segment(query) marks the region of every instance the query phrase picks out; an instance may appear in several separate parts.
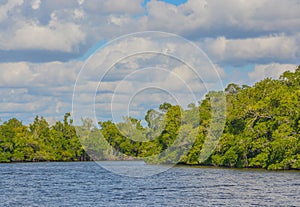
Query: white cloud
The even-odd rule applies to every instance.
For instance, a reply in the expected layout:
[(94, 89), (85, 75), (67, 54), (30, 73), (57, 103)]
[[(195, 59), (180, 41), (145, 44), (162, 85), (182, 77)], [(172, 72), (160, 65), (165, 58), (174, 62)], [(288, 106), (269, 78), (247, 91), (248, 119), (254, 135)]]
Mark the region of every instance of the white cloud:
[(208, 35), (212, 35), (218, 33), (220, 37), (224, 33), (232, 36), (237, 34), (237, 31), (241, 35), (246, 35), (250, 32), (251, 33), (268, 31), (273, 33), (279, 31), (288, 31), (290, 32), (297, 31), (300, 25), (299, 18), (299, 5), (296, 1), (290, 0), (286, 1), (276, 0), (255, 0), (246, 2), (239, 0), (222, 0), (224, 1), (214, 0), (207, 1), (203, 0), (190, 0), (183, 4), (177, 7), (176, 6), (159, 1), (153, 0), (147, 4), (147, 9), (149, 14), (147, 18), (147, 23), (151, 29), (162, 29), (182, 34), (188, 34), (194, 37), (203, 37), (203, 33)]
[[(167, 44), (160, 44), (154, 41), (146, 35), (139, 39), (129, 39), (123, 42), (116, 43), (113, 48), (103, 48), (102, 53), (89, 64), (98, 66), (82, 75), (87, 75), (85, 83), (76, 85), (80, 95), (75, 100), (91, 111), (87, 103), (92, 101), (101, 76), (105, 70), (115, 61), (120, 61), (116, 66), (110, 70), (105, 80), (100, 84), (104, 93), (98, 94), (99, 98), (109, 100), (118, 83), (130, 73), (141, 68), (155, 66), (170, 70), (168, 74), (157, 73), (137, 74), (126, 81), (120, 87), (120, 99), (126, 98), (127, 92), (143, 87), (143, 83), (149, 83), (154, 82), (162, 88), (175, 91), (181, 100), (185, 98), (183, 89), (186, 83), (195, 91), (206, 91), (205, 85), (199, 82), (199, 75), (206, 84), (209, 90), (215, 88), (218, 74), (223, 78), (231, 79), (225, 73), (222, 67), (227, 64), (239, 65), (256, 64), (254, 70), (247, 75), (251, 82), (257, 81), (265, 77), (271, 77), (275, 78), (285, 70), (292, 70), (300, 57), (300, 23), (299, 2), (292, 0), (255, 0), (251, 1), (235, 0), (209, 0), (189, 0), (185, 3), (177, 6), (162, 1), (152, 0), (143, 8), (142, 4), (143, 0), (76, 0), (46, 0), (42, 1), (36, 0), (27, 1), (17, 0), (10, 0), (0, 6), (0, 54), (7, 52), (13, 60), (15, 53), (17, 58), (23, 53), (29, 54), (33, 51), (69, 53), (73, 55), (82, 54), (91, 46), (97, 42), (105, 40), (109, 41), (124, 34), (148, 30), (160, 30), (185, 36), (191, 40), (196, 41), (219, 66), (213, 71), (207, 63), (201, 64), (204, 59), (196, 55), (190, 47), (171, 41)], [(83, 63), (79, 61), (56, 62), (52, 62), (38, 64), (25, 62), (0, 63), (1, 74), (0, 80), (2, 99), (0, 103), (1, 109), (6, 109), (11, 112), (16, 111), (43, 113), (51, 117), (70, 110), (73, 87), (78, 73)], [(164, 54), (172, 53), (188, 62), (192, 62), (199, 74), (194, 73), (177, 62), (168, 58), (157, 58), (146, 53), (120, 60), (124, 55), (142, 51), (160, 51)], [(133, 104), (138, 107), (146, 99), (148, 103), (162, 101), (161, 94), (139, 93)], [(236, 74), (235, 80), (245, 80), (247, 72)], [(162, 37), (159, 41), (167, 43), (170, 39)], [(122, 105), (117, 105), (118, 109), (122, 110)], [(180, 78), (185, 81), (180, 83)]]
[(27, 85), (33, 78), (33, 74), (29, 67), (27, 63), (23, 62), (19, 62), (17, 63), (4, 63), (0, 64), (1, 73), (0, 80), (0, 85), (3, 87), (9, 87), (13, 86), (17, 87), (21, 85)]
[(270, 77), (268, 78), (278, 79), (280, 75), (281, 75), (286, 71), (296, 71), (294, 70), (298, 67), (296, 65), (292, 64), (285, 64), (273, 63), (269, 64), (261, 65), (256, 65), (254, 68), (254, 70), (248, 73), (249, 79), (255, 82), (257, 82), (265, 78)]
[[(138, 108), (144, 111), (154, 102), (158, 105), (167, 100), (166, 95), (170, 96), (180, 104), (185, 107), (189, 103), (199, 101), (208, 90), (220, 90), (219, 75), (224, 76), (225, 74), (222, 68), (217, 66), (215, 70), (203, 53), (192, 45), (169, 36), (164, 33), (151, 33), (146, 34), (139, 34), (115, 41), (95, 54), (87, 63), (81, 72), (79, 80), (76, 87), (76, 93), (74, 101), (75, 114), (83, 116), (93, 115), (93, 110), (94, 104), (93, 100), (96, 90), (99, 88), (96, 98), (97, 112), (103, 116), (109, 116), (112, 104), (117, 106), (112, 111), (120, 116), (126, 115), (127, 108), (133, 100), (135, 105), (143, 105)], [(98, 88), (95, 82), (105, 75), (101, 82), (100, 87)], [(86, 92), (89, 96), (81, 95)]]
[(10, 0), (4, 5), (0, 6), (0, 22), (1, 22), (7, 18), (8, 17), (8, 13), (14, 9), (15, 9), (15, 7), (21, 6), (23, 4), (23, 0)]
[[(78, 50), (93, 45), (97, 41), (105, 39), (109, 40), (127, 33), (148, 30), (159, 30), (176, 33), (199, 41), (206, 37), (220, 37), (214, 41), (210, 41), (211, 45), (209, 48), (218, 59), (227, 61), (226, 57), (236, 59), (225, 54), (232, 52), (237, 58), (242, 57), (244, 61), (250, 56), (250, 60), (254, 61), (269, 57), (289, 59), (290, 55), (295, 55), (295, 49), (291, 46), (294, 42), (295, 37), (299, 33), (300, 23), (299, 4), (292, 0), (283, 1), (277, 0), (256, 0), (247, 2), (238, 0), (226, 0), (222, 1), (214, 0), (189, 0), (185, 3), (177, 6), (161, 1), (153, 0), (147, 3), (146, 8), (142, 7), (142, 0), (122, 0), (98, 1), (94, 0), (78, 1), (46, 1), (32, 0), (29, 5), (39, 12), (28, 11), (28, 5), (22, 5), (22, 1), (8, 3), (0, 8), (0, 17), (9, 27), (3, 27), (0, 31), (1, 38), (0, 43), (1, 50), (33, 50), (31, 49), (69, 52), (77, 54), (86, 52)], [(280, 41), (285, 44), (286, 48), (281, 47), (279, 51), (275, 52)], [(258, 51), (262, 51), (260, 58), (252, 58)], [(13, 14), (12, 18), (7, 18), (7, 11)], [(248, 43), (253, 47), (245, 47)]]
[[(1, 110), (0, 116), (2, 120), (6, 120), (6, 119), (14, 117), (17, 113), (18, 117), (19, 117), (23, 118), (21, 119), (26, 122), (33, 118), (36, 115), (42, 116), (51, 115), (61, 116), (61, 112), (60, 114), (56, 114), (54, 109), (53, 111), (53, 106), (55, 106), (57, 100), (53, 97), (33, 97), (30, 101), (28, 100), (19, 101), (17, 100), (11, 99), (4, 101), (0, 100), (0, 104)], [(19, 99), (24, 98), (29, 95), (25, 92), (23, 95), (19, 93), (14, 96), (18, 95)]]
[(25, 62), (18, 62), (16, 63), (1, 63), (0, 66), (1, 71), (0, 82), (0, 105), (1, 111), (0, 115), (4, 121), (5, 119), (4, 114), (9, 113), (17, 113), (22, 114), (24, 122), (29, 118), (36, 115), (61, 117), (63, 113), (71, 111), (71, 107), (73, 88), (76, 78), (82, 64), (81, 62), (70, 62), (66, 63), (56, 62), (40, 64), (37, 64)]
[(74, 19), (83, 19), (85, 16), (86, 15), (84, 11), (80, 9), (75, 9), (73, 15), (74, 15)]
[(141, 4), (144, 0), (108, 0), (110, 1), (104, 0), (87, 0), (82, 3), (83, 7), (89, 11), (95, 12), (106, 13), (126, 13), (135, 14), (140, 13), (144, 10)]
[(161, 1), (151, 0), (147, 5), (148, 16), (146, 17), (147, 23), (146, 23), (150, 29), (161, 29), (171, 31), (171, 32), (182, 33), (187, 30), (195, 29), (196, 28), (201, 27), (208, 23), (207, 8), (206, 9), (207, 2), (204, 0), (192, 1), (188, 1), (187, 3), (177, 7), (175, 5), (169, 4)]
[(15, 32), (13, 36), (5, 35), (0, 41), (0, 47), (5, 50), (22, 49), (22, 50), (27, 49), (50, 50), (51, 51), (62, 51), (67, 52), (78, 51), (79, 45), (85, 41), (85, 34), (81, 31), (80, 26), (73, 23), (69, 23), (63, 24), (54, 20), (52, 20), (47, 26), (43, 26), (39, 25), (35, 22), (25, 23), (19, 28)]
[(0, 85), (3, 87), (12, 87), (47, 86), (52, 87), (50, 86), (55, 86), (72, 84), (75, 82), (77, 74), (82, 66), (82, 62), (69, 62), (65, 63), (59, 62), (52, 62), (41, 64), (35, 63), (37, 64), (25, 62), (17, 62), (15, 63), (0, 63), (1, 74), (0, 79)]
[(31, 3), (32, 9), (35, 10), (39, 9), (40, 7), (41, 1), (39, 0), (33, 0)]
[(81, 5), (86, 1), (84, 0), (77, 0), (78, 4)]
[(299, 35), (293, 36), (288, 36), (281, 34), (283, 35), (276, 35), (261, 37), (241, 39), (228, 39), (224, 37), (220, 37), (216, 39), (212, 40), (207, 40), (206, 45), (207, 50), (210, 55), (216, 60), (221, 61), (245, 62), (250, 61), (259, 61), (268, 59), (274, 61), (294, 59), (297, 57), (297, 53), (300, 50), (298, 42), (299, 42)]
[(31, 64), (35, 72), (35, 77), (34, 81), (40, 83), (42, 83), (46, 85), (53, 85), (58, 86), (63, 85), (74, 84), (75, 81), (78, 73), (79, 72), (82, 65), (82, 62), (70, 61), (72, 62), (61, 63), (63, 62), (52, 62), (41, 64)]
[(37, 109), (41, 106), (39, 104), (35, 103), (11, 103), (7, 102), (5, 103), (1, 103), (1, 110), (7, 112), (14, 112), (12, 113), (20, 112), (24, 113), (29, 112), (34, 112), (39, 110)]

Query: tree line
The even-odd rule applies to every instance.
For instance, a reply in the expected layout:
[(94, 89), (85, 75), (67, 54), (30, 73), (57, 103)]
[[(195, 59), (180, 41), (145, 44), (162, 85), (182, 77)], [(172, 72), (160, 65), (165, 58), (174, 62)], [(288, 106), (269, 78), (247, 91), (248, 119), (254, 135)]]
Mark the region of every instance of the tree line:
[[(167, 103), (161, 104), (157, 110), (151, 109), (144, 115), (148, 126), (143, 126), (140, 120), (126, 116), (122, 122), (103, 121), (99, 122), (99, 127), (93, 125), (91, 119), (82, 119), (82, 126), (74, 126), (68, 112), (65, 116), (63, 122), (58, 121), (51, 127), (43, 117), (36, 117), (33, 123), (26, 127), (21, 122), (14, 118), (0, 125), (0, 162), (31, 161), (74, 161), (128, 159), (143, 159), (149, 163), (178, 163), (192, 165), (208, 165), (230, 167), (263, 168), (271, 170), (292, 169), (300, 169), (300, 65), (294, 72), (286, 71), (276, 80), (267, 78), (257, 83), (251, 87), (246, 85), (229, 84), (224, 91), (210, 91), (198, 105), (190, 104), (186, 110), (180, 106)], [(218, 95), (224, 95), (226, 99), (225, 123), (222, 129), (220, 138), (209, 155), (203, 160), (201, 154), (207, 144), (211, 130), (216, 133), (218, 126), (212, 126), (212, 118), (213, 104), (218, 104)]]
[(15, 162), (38, 161), (72, 161), (89, 160), (89, 158), (86, 154), (76, 134), (76, 130), (72, 124), (72, 120), (69, 119), (71, 113), (66, 113), (63, 122), (59, 121), (52, 126), (42, 117), (36, 116), (33, 123), (28, 126), (23, 125), (22, 122), (14, 118), (7, 121), (0, 125), (0, 162)]

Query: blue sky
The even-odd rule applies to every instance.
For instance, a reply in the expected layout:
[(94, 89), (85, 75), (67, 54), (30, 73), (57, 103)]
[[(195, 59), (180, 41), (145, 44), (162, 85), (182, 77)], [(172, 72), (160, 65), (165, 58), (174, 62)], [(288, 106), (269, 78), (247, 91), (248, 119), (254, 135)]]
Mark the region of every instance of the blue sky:
[[(109, 49), (108, 43), (121, 36), (133, 33), (149, 31), (159, 31), (177, 35), (193, 43), (203, 50), (215, 66), (224, 85), (232, 82), (250, 85), (266, 77), (277, 78), (284, 70), (293, 70), (299, 65), (300, 53), (300, 0), (267, 0), (263, 1), (217, 0), (167, 0), (163, 1), (153, 0), (53, 0), (27, 0), (0, 1), (0, 68), (2, 74), (0, 78), (0, 119), (4, 121), (15, 116), (27, 124), (37, 115), (45, 116), (49, 121), (61, 119), (64, 113), (72, 110), (72, 100), (74, 86), (79, 73), (90, 56)], [(113, 78), (113, 81), (103, 83), (104, 89), (102, 93), (97, 87), (105, 64), (100, 57), (97, 67), (91, 76), (86, 78), (86, 82), (78, 87), (81, 92), (78, 105), (85, 106), (85, 101), (97, 90), (97, 99), (107, 99), (105, 103), (95, 103), (102, 111), (101, 116), (111, 114), (109, 95), (116, 93), (114, 86), (122, 83), (123, 91), (119, 93), (129, 98), (126, 90), (139, 87), (139, 83), (148, 79), (154, 82), (165, 76), (153, 72), (144, 77), (137, 76), (139, 80), (123, 82), (121, 78), (126, 77), (126, 73), (134, 68), (157, 67), (166, 67), (192, 87), (197, 83), (192, 74), (179, 64), (160, 57), (137, 56), (120, 62), (115, 66), (119, 69), (111, 69), (107, 76)], [(143, 92), (133, 99), (135, 103), (130, 103), (130, 114), (138, 116), (148, 108), (144, 101), (149, 99), (149, 107), (167, 99), (168, 95), (162, 92), (156, 94), (149, 89), (149, 93)], [(146, 35), (135, 47), (148, 49), (157, 47), (157, 42), (149, 42)], [(116, 47), (105, 53), (105, 57), (108, 62), (118, 54), (123, 52)], [(183, 92), (170, 76), (166, 76), (164, 82), (175, 85), (178, 95)], [(168, 49), (175, 48), (185, 54), (195, 53), (191, 51), (185, 51), (184, 45), (176, 44)], [(114, 106), (117, 113), (125, 103), (120, 102)], [(213, 88), (213, 81), (205, 83)], [(127, 46), (133, 50), (133, 45)]]

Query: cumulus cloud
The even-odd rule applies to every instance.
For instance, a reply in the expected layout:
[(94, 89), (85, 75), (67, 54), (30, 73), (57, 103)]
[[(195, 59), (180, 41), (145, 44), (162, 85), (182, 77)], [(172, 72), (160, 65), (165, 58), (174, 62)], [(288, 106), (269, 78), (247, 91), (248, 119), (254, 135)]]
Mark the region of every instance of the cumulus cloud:
[(8, 13), (10, 12), (17, 7), (22, 5), (23, 4), (23, 0), (9, 0), (11, 1), (7, 1), (7, 3), (3, 5), (0, 5), (0, 23), (8, 17)]
[(203, 0), (190, 0), (183, 4), (177, 7), (163, 2), (151, 1), (147, 6), (149, 13), (148, 22), (153, 27), (166, 27), (174, 32), (181, 32), (181, 34), (189, 34), (195, 38), (203, 37), (203, 33), (206, 35), (225, 35), (230, 36), (243, 35), (245, 38), (248, 35), (266, 32), (287, 31), (291, 32), (298, 31), (297, 26), (300, 26), (298, 9), (299, 11), (299, 4), (295, 1), (289, 0), (284, 2), (279, 0), (267, 0), (261, 1), (257, 0), (246, 2), (245, 1), (229, 0), (222, 1), (214, 0), (207, 1)]
[(278, 79), (280, 75), (282, 75), (283, 72), (288, 71), (295, 71), (295, 70), (297, 67), (297, 65), (291, 64), (285, 64), (273, 63), (269, 64), (261, 65), (256, 65), (254, 68), (254, 70), (248, 73), (249, 79), (256, 82), (261, 80), (265, 78), (269, 78)]
[[(134, 106), (134, 114), (138, 114), (145, 115), (142, 113), (138, 113), (138, 109), (144, 112), (156, 103), (156, 107), (165, 101), (170, 100), (172, 104), (179, 104), (185, 107), (190, 103), (199, 101), (208, 90), (218, 90), (223, 89), (219, 78), (225, 74), (221, 67), (214, 68), (206, 56), (192, 44), (175, 36), (171, 36), (164, 33), (152, 33), (146, 34), (138, 34), (115, 41), (92, 56), (85, 65), (81, 73), (75, 89), (74, 105), (76, 116), (79, 120), (81, 116), (93, 116), (94, 105), (96, 105), (96, 113), (103, 118), (112, 118), (111, 113), (116, 114), (117, 120), (121, 120), (122, 116), (130, 114), (128, 107)], [(82, 91), (85, 93), (90, 90), (89, 96), (83, 101)], [(89, 83), (92, 81), (96, 84), (96, 80), (100, 81), (99, 86)]]
[[(217, 83), (221, 79), (254, 82), (266, 77), (276, 77), (285, 70), (292, 70), (299, 60), (300, 46), (300, 5), (298, 1), (264, 0), (243, 1), (239, 0), (190, 0), (177, 6), (163, 1), (152, 0), (143, 6), (143, 0), (63, 0), (32, 0), (28, 1), (10, 0), (0, 4), (0, 56), (2, 57), (0, 82), (2, 98), (0, 115), (7, 116), (14, 111), (43, 114), (50, 116), (54, 116), (70, 110), (73, 87), (78, 73), (83, 63), (79, 60), (82, 55), (98, 42), (111, 40), (125, 34), (150, 30), (158, 30), (175, 33), (184, 37), (200, 46), (217, 65), (213, 70), (208, 63), (203, 64), (204, 56), (199, 58), (190, 47), (171, 40), (172, 38), (162, 36), (154, 41), (149, 34), (121, 42), (116, 41), (113, 48), (103, 47), (101, 53), (88, 64), (96, 66), (84, 74), (86, 82), (78, 83), (75, 88), (81, 93), (75, 98), (83, 107), (83, 112), (90, 110), (89, 103), (93, 100), (95, 93), (100, 102), (97, 106), (109, 109), (108, 105), (102, 106), (109, 100), (119, 84), (125, 79), (119, 87), (120, 100), (130, 97), (128, 92), (156, 83), (160, 87), (175, 93), (184, 100), (184, 86), (188, 85), (192, 90), (200, 92), (213, 89), (221, 89)], [(150, 105), (168, 98), (154, 90), (140, 93), (133, 101), (134, 114), (139, 114), (137, 110), (147, 106), (142, 104), (145, 99)], [(234, 77), (226, 75), (226, 66), (242, 66), (255, 65), (253, 71), (236, 73)], [(153, 67), (152, 72), (130, 74), (147, 67)], [(116, 100), (116, 109), (121, 111), (125, 108), (121, 101)], [(107, 73), (101, 81), (101, 76), (113, 63), (117, 63)], [(157, 72), (158, 68), (166, 69), (168, 73)], [(149, 54), (153, 51), (161, 51), (160, 55)], [(165, 57), (169, 54), (176, 54), (174, 58)], [(191, 62), (191, 68), (187, 67), (186, 62)], [(124, 58), (127, 53), (133, 56)], [(44, 63), (31, 63), (32, 60)], [(69, 60), (77, 56), (78, 60)], [(25, 62), (13, 62), (21, 59)], [(181, 57), (182, 62), (175, 57)], [(102, 111), (108, 115), (107, 111)]]
[[(0, 46), (1, 50), (37, 50), (60, 51), (81, 55), (96, 42), (104, 39), (110, 40), (121, 35), (133, 32), (149, 30), (159, 30), (176, 33), (192, 40), (202, 41), (203, 38), (214, 38), (209, 49), (222, 60), (228, 57), (221, 53), (225, 46), (225, 50), (233, 50), (235, 56), (239, 57), (242, 52), (245, 59), (249, 58), (260, 62), (259, 58), (253, 58), (252, 53), (257, 55), (257, 50), (263, 51), (260, 57), (273, 56), (275, 52), (270, 52), (280, 41), (284, 41), (286, 48), (280, 48), (280, 52), (275, 54), (275, 58), (282, 55), (287, 60), (289, 55), (295, 55), (295, 51), (289, 51), (294, 38), (299, 34), (300, 23), (299, 18), (299, 4), (295, 1), (266, 0), (262, 1), (256, 0), (247, 2), (236, 0), (227, 0), (223, 1), (213, 0), (209, 1), (203, 0), (189, 0), (185, 3), (178, 6), (161, 1), (151, 0), (143, 8), (141, 0), (122, 0), (98, 1), (92, 0), (78, 1), (66, 0), (68, 1), (48, 0), (42, 1), (34, 0), (30, 2), (12, 1), (0, 7), (0, 18), (4, 23), (0, 33), (1, 37)], [(251, 48), (242, 46), (248, 44), (254, 43)], [(215, 47), (220, 47), (220, 51), (216, 51)], [(12, 18), (7, 18), (9, 13)], [(267, 45), (275, 43), (275, 46)]]
[(27, 63), (23, 62), (19, 62), (17, 63), (2, 63), (0, 66), (1, 70), (0, 83), (2, 87), (10, 87), (14, 86), (17, 87), (21, 85), (25, 85), (29, 83), (33, 78), (33, 74), (29, 67)]
[(70, 62), (66, 63), (58, 62), (45, 63), (41, 64), (24, 62), (19, 62), (15, 63), (1, 63), (0, 67), (2, 75), (0, 77), (0, 88), (1, 86), (0, 94), (2, 98), (0, 100), (0, 106), (1, 110), (0, 115), (3, 121), (6, 119), (5, 114), (10, 113), (23, 113), (23, 120), (25, 121), (34, 115), (52, 116), (59, 117), (66, 112), (71, 111), (71, 104), (73, 88), (76, 78), (82, 64), (81, 62)]
[(143, 0), (108, 0), (110, 1), (104, 0), (87, 0), (81, 3), (81, 5), (87, 10), (91, 12), (104, 13), (122, 13), (137, 14), (143, 12), (144, 10), (141, 4), (142, 4)]
[(17, 87), (40, 86), (42, 85), (47, 86), (47, 85), (51, 86), (55, 85), (56, 86), (69, 84), (74, 82), (82, 64), (81, 62), (70, 62), (66, 63), (58, 62), (52, 62), (41, 64), (36, 63), (20, 62), (14, 63), (0, 63), (0, 67), (2, 75), (0, 77), (0, 86), (5, 87)]
[(35, 10), (39, 9), (41, 2), (40, 0), (33, 0), (31, 3), (32, 9)]
[(300, 50), (298, 42), (299, 42), (299, 35), (291, 36), (287, 36), (283, 34), (281, 35), (273, 35), (269, 36), (252, 38), (240, 39), (228, 39), (224, 37), (220, 37), (216, 39), (211, 40), (207, 40), (205, 44), (208, 52), (216, 60), (226, 62), (243, 62), (272, 61), (284, 61), (293, 60), (297, 58), (299, 50)]
[(0, 41), (0, 47), (5, 50), (9, 50), (16, 49), (22, 50), (29, 49), (62, 51), (67, 52), (78, 51), (79, 45), (85, 41), (85, 35), (78, 25), (72, 23), (62, 24), (52, 19), (48, 26), (43, 26), (39, 25), (35, 22), (24, 23), (21, 27), (16, 30), (13, 36), (5, 35)]

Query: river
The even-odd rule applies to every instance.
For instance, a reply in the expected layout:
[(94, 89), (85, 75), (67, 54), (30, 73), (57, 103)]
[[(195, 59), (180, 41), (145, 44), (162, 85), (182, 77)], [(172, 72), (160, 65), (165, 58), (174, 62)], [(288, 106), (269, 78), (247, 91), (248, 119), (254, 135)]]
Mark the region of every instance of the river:
[[(30, 163), (0, 164), (0, 206), (35, 206), (39, 207), (46, 206), (80, 206), (84, 207), (91, 206), (231, 206), (272, 206), (277, 207), (300, 206), (300, 172), (272, 172), (261, 170), (244, 170), (181, 166), (171, 168), (164, 172), (141, 178), (122, 176), (107, 170), (94, 162), (46, 162), (44, 163)], [(133, 162), (104, 162), (108, 164), (118, 165), (122, 169), (126, 170), (127, 166), (134, 166), (145, 165), (144, 163), (131, 161)], [(157, 166), (147, 166), (152, 169)]]

